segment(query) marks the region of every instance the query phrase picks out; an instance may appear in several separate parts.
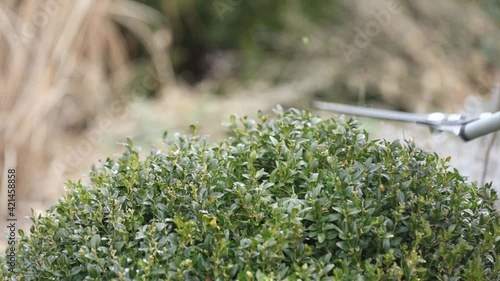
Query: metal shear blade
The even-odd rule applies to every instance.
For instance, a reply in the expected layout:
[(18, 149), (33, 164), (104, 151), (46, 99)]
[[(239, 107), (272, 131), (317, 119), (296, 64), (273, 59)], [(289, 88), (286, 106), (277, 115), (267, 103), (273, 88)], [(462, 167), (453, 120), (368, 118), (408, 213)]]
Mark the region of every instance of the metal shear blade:
[[(426, 125), (434, 130), (448, 132), (458, 136), (465, 140), (469, 140), (494, 131), (500, 127), (497, 120), (500, 115), (500, 113), (493, 114), (488, 112), (473, 116), (465, 114), (459, 114), (455, 113), (449, 114), (438, 112), (427, 114), (420, 114), (373, 108), (318, 101), (314, 101), (312, 106), (318, 109), (343, 114), (394, 121), (414, 123)], [(469, 124), (474, 124), (468, 129)], [(480, 120), (484, 120), (481, 122), (476, 122)]]

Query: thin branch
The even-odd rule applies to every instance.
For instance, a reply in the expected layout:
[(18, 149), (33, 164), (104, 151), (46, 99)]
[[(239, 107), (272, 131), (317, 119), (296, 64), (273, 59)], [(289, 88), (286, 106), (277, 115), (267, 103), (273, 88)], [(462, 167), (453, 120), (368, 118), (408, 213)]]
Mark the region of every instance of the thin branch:
[[(485, 154), (483, 165), (483, 171), (481, 181), (481, 186), (484, 186), (487, 174), (487, 170), (488, 170), (491, 151), (493, 148), (497, 138), (497, 132), (495, 132), (491, 138), (489, 143), (486, 149)], [(496, 110), (500, 110), (500, 86), (497, 86), (493, 93), (492, 98), (493, 100), (497, 100)]]

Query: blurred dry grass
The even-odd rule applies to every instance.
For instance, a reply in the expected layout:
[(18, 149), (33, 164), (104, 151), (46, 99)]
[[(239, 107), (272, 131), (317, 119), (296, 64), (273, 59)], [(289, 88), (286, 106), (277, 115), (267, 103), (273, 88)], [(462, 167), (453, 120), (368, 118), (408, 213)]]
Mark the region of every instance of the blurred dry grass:
[[(477, 1), (395, 1), (381, 0), (354, 2), (342, 1), (347, 15), (340, 25), (319, 29), (310, 36), (310, 45), (303, 60), (327, 60), (333, 68), (339, 70), (328, 78), (331, 82), (327, 92), (323, 91), (322, 97), (332, 97), (331, 93), (340, 90), (341, 94), (333, 95), (332, 99), (337, 99), (347, 94), (380, 98), (397, 108), (420, 112), (438, 109), (459, 110), (467, 96), (473, 94), (487, 96), (500, 76), (499, 62), (500, 48), (500, 26)], [(400, 12), (391, 12), (393, 5), (400, 7)]]
[[(64, 146), (78, 140), (99, 114), (108, 111), (111, 102), (126, 101), (133, 63), (127, 51), (127, 42), (121, 30), (125, 29), (144, 45), (153, 59), (157, 72), (171, 73), (167, 51), (170, 35), (161, 15), (150, 8), (133, 1), (86, 0), (64, 1), (11, 0), (0, 2), (0, 92), (0, 168), (2, 175), (0, 186), (2, 205), (6, 202), (6, 169), (16, 168), (18, 178), (16, 196), (18, 202), (29, 200), (41, 202), (52, 201), (62, 190), (63, 175), (77, 168), (74, 164), (58, 160), (62, 165), (54, 166), (58, 159), (65, 156)], [(6, 208), (1, 207), (0, 218), (5, 216)]]

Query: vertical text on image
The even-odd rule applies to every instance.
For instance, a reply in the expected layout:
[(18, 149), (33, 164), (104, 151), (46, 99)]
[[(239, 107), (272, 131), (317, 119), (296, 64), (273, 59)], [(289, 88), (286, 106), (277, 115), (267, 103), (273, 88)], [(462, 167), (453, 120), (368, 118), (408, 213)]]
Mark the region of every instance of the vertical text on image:
[(16, 255), (15, 249), (16, 247), (16, 221), (17, 223), (16, 214), (16, 169), (8, 169), (7, 172), (7, 215), (7, 230), (8, 228), (7, 242), (8, 246), (7, 251), (6, 258), (8, 266), (10, 272), (14, 272), (15, 267)]

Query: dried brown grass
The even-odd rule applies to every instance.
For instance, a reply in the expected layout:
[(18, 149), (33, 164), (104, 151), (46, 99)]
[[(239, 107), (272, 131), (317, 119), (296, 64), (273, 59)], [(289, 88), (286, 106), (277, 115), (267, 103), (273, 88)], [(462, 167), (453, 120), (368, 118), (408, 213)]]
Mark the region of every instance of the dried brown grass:
[[(169, 45), (170, 35), (162, 16), (151, 8), (129, 0), (71, 0), (13, 0), (0, 2), (0, 168), (2, 172), (0, 187), (1, 202), (6, 202), (6, 169), (16, 168), (18, 178), (16, 196), (18, 202), (34, 199), (40, 201), (53, 199), (63, 186), (61, 175), (68, 172), (63, 165), (54, 170), (55, 157), (61, 154), (64, 138), (78, 138), (100, 111), (106, 111), (111, 101), (126, 100), (126, 94), (134, 63), (127, 53), (127, 42), (123, 30), (135, 36), (135, 40), (140, 41), (150, 53), (157, 72), (165, 74), (171, 71), (166, 49)], [(5, 216), (5, 207), (0, 210), (0, 217)]]
[[(499, 41), (500, 29), (482, 7), (473, 1), (425, 1), (405, 1), (402, 5), (402, 13), (392, 17), (381, 33), (366, 50), (362, 50), (358, 58), (353, 64), (367, 71), (364, 82), (364, 87), (376, 86), (385, 98), (396, 105), (411, 111), (430, 111), (433, 107), (458, 110), (469, 94), (488, 95), (499, 78), (500, 70), (491, 61), (491, 54), (500, 54)], [(377, 0), (350, 6), (356, 16), (353, 23), (361, 27), (374, 18), (374, 13), (387, 8), (387, 3), (392, 1)]]
[[(318, 94), (323, 98), (327, 96), (338, 102), (353, 99), (345, 96), (358, 94), (364, 103), (364, 97), (371, 96), (404, 110), (422, 112), (436, 110), (459, 110), (468, 95), (474, 94), (488, 96), (492, 87), (500, 80), (500, 66), (497, 59), (500, 55), (500, 26), (477, 1), (434, 1), (430, 0), (414, 1), (379, 0), (357, 2), (346, 0), (338, 2), (342, 10), (342, 21), (328, 26), (316, 26), (311, 33), (305, 33), (311, 42), (307, 46), (298, 47), (297, 38), (293, 38), (283, 44), (282, 49), (297, 48), (295, 59), (287, 63), (291, 78), (282, 80), (287, 81), (317, 76), (316, 65), (328, 66), (327, 73), (320, 74), (325, 78), (320, 83), (325, 87)], [(366, 45), (356, 43), (360, 36), (359, 30), (366, 34), (366, 29), (373, 34)], [(382, 25), (377, 19), (377, 13), (390, 14), (390, 19)], [(396, 13), (389, 12), (390, 2), (401, 6), (401, 12)]]

